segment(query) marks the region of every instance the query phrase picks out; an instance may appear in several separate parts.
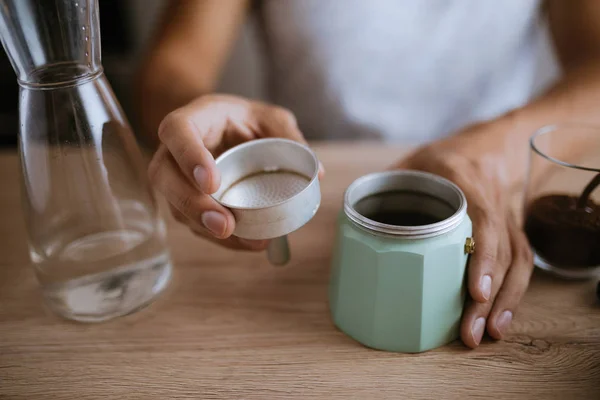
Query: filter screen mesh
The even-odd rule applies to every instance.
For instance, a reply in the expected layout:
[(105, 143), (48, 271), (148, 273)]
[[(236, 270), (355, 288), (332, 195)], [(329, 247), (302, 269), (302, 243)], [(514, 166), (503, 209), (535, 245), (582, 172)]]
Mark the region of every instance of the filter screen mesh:
[(291, 198), (300, 192), (309, 185), (310, 179), (300, 174), (288, 171), (267, 171), (253, 174), (239, 180), (230, 186), (222, 195), (220, 201), (232, 207), (255, 208), (259, 208), (268, 207), (279, 203)]

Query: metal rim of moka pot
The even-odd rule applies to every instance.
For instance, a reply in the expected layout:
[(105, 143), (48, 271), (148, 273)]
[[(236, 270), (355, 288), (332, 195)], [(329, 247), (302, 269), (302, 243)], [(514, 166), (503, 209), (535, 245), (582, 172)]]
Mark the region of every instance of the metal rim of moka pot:
[[(452, 231), (462, 223), (467, 213), (467, 203), (465, 195), (457, 185), (448, 180), (437, 175), (420, 171), (408, 170), (396, 170), (369, 174), (356, 179), (347, 189), (344, 198), (344, 213), (355, 225), (377, 235), (389, 236), (406, 239), (423, 239), (438, 236)], [(391, 225), (375, 221), (366, 217), (355, 209), (358, 202), (368, 197), (396, 191), (404, 191), (429, 196), (444, 202), (454, 210), (453, 214), (438, 222), (426, 225), (410, 226)]]

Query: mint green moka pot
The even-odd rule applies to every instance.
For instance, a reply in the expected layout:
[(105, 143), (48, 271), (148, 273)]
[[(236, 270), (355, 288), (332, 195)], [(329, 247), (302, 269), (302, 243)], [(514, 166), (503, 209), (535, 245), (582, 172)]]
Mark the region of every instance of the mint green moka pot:
[(460, 321), (466, 296), (465, 270), (468, 256), (474, 249), (471, 222), (467, 214), (467, 204), (463, 192), (453, 183), (438, 176), (422, 172), (405, 170), (371, 174), (358, 179), (349, 186), (345, 194), (344, 208), (338, 219), (338, 232), (333, 260), (329, 297), (331, 315), (336, 326), (349, 336), (368, 347), (382, 350), (413, 353), (426, 351), (446, 344), (458, 338)]

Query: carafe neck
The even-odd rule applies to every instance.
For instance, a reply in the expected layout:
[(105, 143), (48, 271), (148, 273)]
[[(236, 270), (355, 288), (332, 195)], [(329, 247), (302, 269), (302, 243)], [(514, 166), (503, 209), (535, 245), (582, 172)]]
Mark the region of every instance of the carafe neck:
[(26, 86), (51, 86), (69, 83), (97, 75), (102, 71), (98, 4), (96, 0), (2, 0), (0, 11), (0, 38), (18, 78), (19, 83)]

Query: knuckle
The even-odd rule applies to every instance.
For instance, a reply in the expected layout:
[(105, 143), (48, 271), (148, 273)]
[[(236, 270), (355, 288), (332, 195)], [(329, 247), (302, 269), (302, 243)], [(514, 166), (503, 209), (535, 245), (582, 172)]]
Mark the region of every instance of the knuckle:
[(511, 259), (511, 252), (509, 247), (501, 247), (500, 249), (499, 247), (497, 259), (499, 263), (507, 267), (510, 263)]
[(498, 259), (498, 264), (499, 268), (503, 271), (507, 271), (510, 267), (511, 263), (511, 257), (510, 250), (505, 250), (507, 251), (501, 250)]
[(529, 246), (525, 245), (519, 245), (516, 250), (515, 259), (525, 266), (529, 268), (533, 268), (533, 253)]
[(525, 294), (527, 290), (529, 281), (527, 280), (523, 280), (512, 289), (512, 295), (509, 297), (514, 303), (512, 308), (516, 308), (517, 305), (521, 299)]
[(495, 180), (497, 173), (497, 166), (496, 161), (492, 158), (488, 158), (479, 157), (475, 158), (468, 158), (469, 168), (475, 173), (476, 173), (479, 179), (488, 181), (491, 180)]
[(497, 254), (489, 249), (483, 249), (480, 253), (480, 260), (485, 263), (488, 263), (493, 266), (497, 263), (498, 259)]
[(443, 174), (452, 182), (456, 184), (460, 184), (462, 179), (463, 179), (463, 173), (458, 171), (459, 170), (448, 165), (443, 161), (439, 162), (439, 167), (442, 172), (443, 170)]
[(161, 142), (164, 142), (165, 138), (177, 130), (177, 128), (185, 118), (183, 112), (179, 110), (175, 110), (166, 115), (161, 122), (158, 129), (158, 136)]
[(185, 217), (182, 213), (177, 210), (171, 210), (171, 213), (174, 218), (177, 222), (183, 223), (186, 222), (186, 218)]
[(202, 202), (195, 194), (190, 194), (179, 197), (175, 206), (183, 215), (183, 216), (192, 221), (196, 222), (200, 221), (200, 217), (204, 210), (202, 206)]
[(195, 213), (195, 202), (193, 196), (191, 196), (185, 195), (187, 196), (183, 196), (179, 197), (177, 201), (178, 203), (176, 208), (180, 210), (183, 213), (189, 216)]
[(490, 314), (492, 307), (492, 301), (488, 301), (490, 302), (483, 303), (471, 302), (468, 307), (464, 311), (466, 315), (472, 315), (486, 317)]
[(150, 162), (148, 168), (147, 175), (148, 173), (148, 178), (152, 185), (156, 185), (158, 182), (160, 178), (161, 164), (157, 157), (154, 157)]
[(502, 295), (500, 296), (498, 302), (502, 306), (498, 308), (515, 308), (516, 306), (524, 295), (527, 289), (529, 281), (525, 279), (526, 280), (517, 280), (519, 281), (513, 279), (502, 288)]
[(281, 107), (275, 107), (274, 114), (277, 120), (278, 120), (283, 123), (288, 125), (295, 126), (297, 125), (297, 121), (295, 115), (289, 110), (285, 108)]
[(476, 222), (482, 230), (497, 230), (497, 227), (501, 225), (502, 221), (501, 218), (486, 210), (494, 209), (491, 205), (487, 204), (482, 204), (481, 207), (476, 207)]
[(184, 143), (179, 146), (175, 146), (177, 147), (175, 151), (174, 152), (173, 156), (178, 162), (182, 162), (186, 164), (194, 164), (188, 160), (189, 155), (190, 151), (191, 148), (189, 143)]
[(521, 245), (523, 246), (520, 246), (519, 256), (523, 261), (524, 262), (528, 264), (533, 264), (533, 253), (530, 247), (526, 245)]
[(465, 176), (465, 171), (472, 171), (465, 158), (460, 155), (442, 148), (442, 149), (432, 146), (428, 146), (427, 151), (423, 154), (425, 163), (429, 160), (433, 160), (438, 168), (451, 180), (454, 182), (464, 180)]

